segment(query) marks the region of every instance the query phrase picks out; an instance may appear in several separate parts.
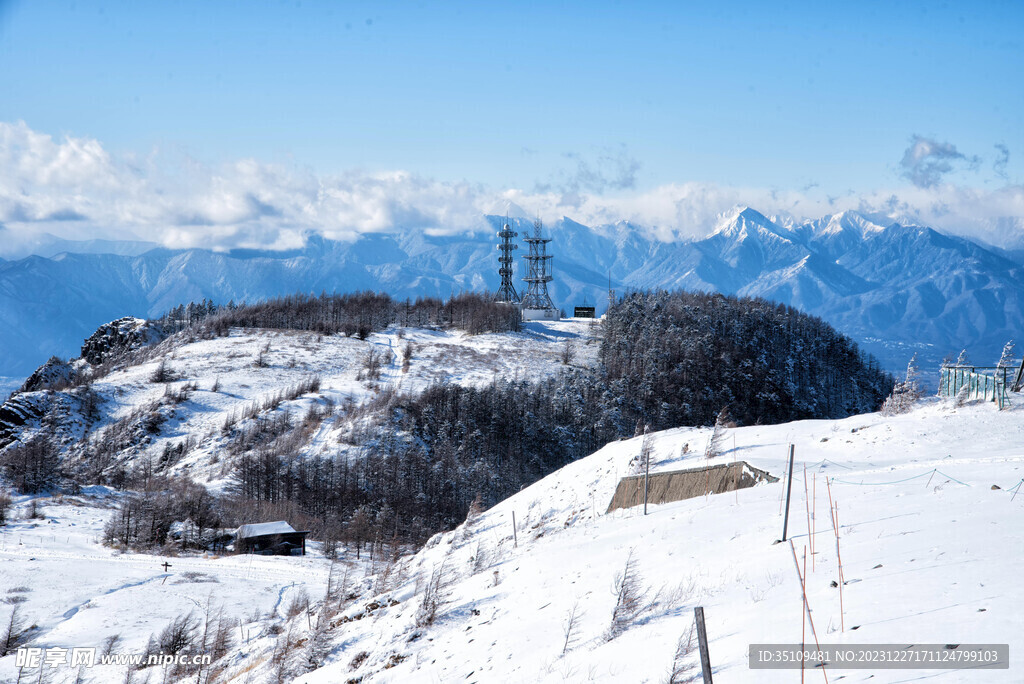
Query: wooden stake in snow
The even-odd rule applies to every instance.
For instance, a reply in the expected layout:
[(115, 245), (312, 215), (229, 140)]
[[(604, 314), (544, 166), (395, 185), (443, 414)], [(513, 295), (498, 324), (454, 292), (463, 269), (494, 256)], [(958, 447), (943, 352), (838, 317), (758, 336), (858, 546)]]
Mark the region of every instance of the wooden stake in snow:
[(513, 510), (512, 513), (513, 532), (514, 536), (514, 546), (516, 549), (518, 545), (517, 542), (517, 536), (516, 525), (515, 514)]
[(698, 636), (698, 644), (702, 670), (704, 684), (713, 684), (712, 679), (712, 675), (704, 617), (703, 607), (699, 606), (694, 608), (695, 620)]
[[(800, 574), (798, 565), (798, 577), (800, 578), (802, 593), (802, 602), (801, 621), (802, 625), (801, 636), (801, 652), (805, 651), (806, 643), (806, 626), (807, 622), (805, 618), (805, 612), (807, 607), (806, 602), (806, 592), (803, 578)], [(805, 682), (805, 663), (803, 658), (801, 658), (801, 684)], [(804, 574), (806, 574), (806, 546), (803, 553), (804, 567)]]
[(826, 477), (826, 483), (828, 492), (830, 508), (830, 518), (832, 523), (835, 539), (839, 579), (838, 584), (840, 598), (841, 632), (845, 632), (844, 610), (843, 599), (843, 588), (844, 584), (841, 559), (839, 536), (839, 530), (837, 504), (834, 503), (831, 495), (830, 478)]
[(816, 517), (815, 513), (816, 509), (816, 472), (812, 474), (812, 497), (810, 517), (812, 529), (812, 533), (810, 538), (810, 542), (812, 566), (812, 572), (814, 572), (815, 566), (815, 545), (816, 523)]
[(790, 448), (786, 498), (784, 524), (782, 539), (783, 543), (787, 540), (788, 520), (791, 494), (794, 460), (794, 445), (790, 443)]
[(805, 504), (807, 528), (808, 545), (810, 546), (812, 557), (812, 571), (813, 569), (813, 537), (811, 524), (810, 507), (810, 498), (806, 474), (807, 476), (806, 464), (803, 465), (803, 482), (805, 490)]
[(837, 560), (839, 572), (840, 610), (841, 608), (841, 631), (845, 632), (843, 597), (843, 589), (845, 582), (841, 557), (839, 539), (838, 504), (836, 503), (833, 511), (834, 525), (836, 532), (836, 542)]
[(648, 448), (643, 450), (646, 451), (644, 485), (644, 515), (647, 515), (648, 494), (649, 488), (648, 489), (649, 476), (650, 454), (650, 449)]
[[(790, 540), (790, 545), (795, 566), (801, 586), (803, 601), (803, 607), (806, 614), (807, 621), (810, 625), (815, 642), (816, 648), (820, 651), (820, 643), (817, 636), (810, 608), (808, 603), (806, 591), (806, 546), (804, 552), (804, 572), (801, 573), (799, 562), (797, 558), (792, 540)], [(826, 683), (828, 683), (827, 675), (824, 665), (820, 667)]]
[(833, 524), (834, 532), (838, 537), (838, 530), (835, 523), (834, 508), (830, 484), (831, 479), (826, 476), (826, 482), (828, 494), (830, 510), (830, 514)]

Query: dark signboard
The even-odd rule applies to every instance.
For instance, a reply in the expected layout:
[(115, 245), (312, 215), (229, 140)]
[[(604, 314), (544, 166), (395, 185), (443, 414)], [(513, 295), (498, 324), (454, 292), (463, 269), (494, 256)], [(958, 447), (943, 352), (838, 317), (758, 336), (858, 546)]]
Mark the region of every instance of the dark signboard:
[(574, 309), (574, 317), (579, 318), (595, 318), (595, 307), (580, 306), (576, 306)]

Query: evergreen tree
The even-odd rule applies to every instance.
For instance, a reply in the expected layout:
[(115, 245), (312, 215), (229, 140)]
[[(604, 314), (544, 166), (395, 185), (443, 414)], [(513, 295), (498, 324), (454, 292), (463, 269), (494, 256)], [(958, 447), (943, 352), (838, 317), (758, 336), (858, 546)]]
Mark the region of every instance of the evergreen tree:
[(1017, 367), (1019, 364), (1015, 356), (1015, 345), (1013, 340), (1009, 340), (1004, 347), (1000, 358), (996, 367), (1003, 368)]

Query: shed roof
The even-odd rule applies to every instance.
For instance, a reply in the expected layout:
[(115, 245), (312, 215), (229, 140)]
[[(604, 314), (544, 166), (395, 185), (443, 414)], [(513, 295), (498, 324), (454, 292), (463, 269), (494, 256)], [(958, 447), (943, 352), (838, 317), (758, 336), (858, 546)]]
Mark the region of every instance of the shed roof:
[(292, 534), (297, 532), (290, 524), (284, 521), (271, 522), (241, 525), (238, 529), (236, 536), (240, 539), (272, 535)]

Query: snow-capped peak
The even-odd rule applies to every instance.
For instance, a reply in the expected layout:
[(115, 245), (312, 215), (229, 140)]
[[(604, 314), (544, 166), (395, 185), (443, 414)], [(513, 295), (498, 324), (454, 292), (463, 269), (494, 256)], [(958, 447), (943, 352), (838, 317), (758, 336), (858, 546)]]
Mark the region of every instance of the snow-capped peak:
[(837, 234), (846, 232), (851, 230), (862, 236), (869, 233), (882, 233), (887, 227), (856, 211), (847, 210), (836, 214), (827, 216), (811, 224), (815, 233), (821, 235)]
[(746, 239), (751, 235), (763, 235), (768, 234), (786, 239), (785, 229), (771, 221), (768, 217), (749, 207), (740, 206), (727, 213), (722, 215), (710, 237), (723, 236), (741, 241)]
[(531, 215), (524, 209), (510, 199), (504, 199), (497, 202), (486, 214), (494, 216), (525, 219), (530, 219)]

